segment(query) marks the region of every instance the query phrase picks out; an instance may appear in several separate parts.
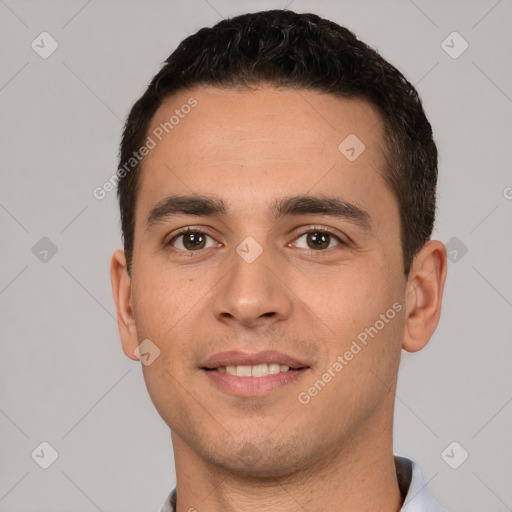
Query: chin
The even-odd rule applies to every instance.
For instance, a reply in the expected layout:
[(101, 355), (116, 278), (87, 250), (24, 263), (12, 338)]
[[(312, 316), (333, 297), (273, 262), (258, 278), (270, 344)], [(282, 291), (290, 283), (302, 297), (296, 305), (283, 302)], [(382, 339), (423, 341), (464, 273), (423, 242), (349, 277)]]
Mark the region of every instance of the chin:
[(241, 442), (236, 444), (232, 443), (217, 448), (213, 454), (211, 451), (203, 456), (214, 466), (219, 467), (230, 474), (234, 474), (243, 479), (256, 479), (263, 480), (289, 477), (298, 471), (303, 470), (305, 461), (312, 459), (305, 454), (294, 443), (272, 442), (267, 440), (259, 444), (249, 441)]

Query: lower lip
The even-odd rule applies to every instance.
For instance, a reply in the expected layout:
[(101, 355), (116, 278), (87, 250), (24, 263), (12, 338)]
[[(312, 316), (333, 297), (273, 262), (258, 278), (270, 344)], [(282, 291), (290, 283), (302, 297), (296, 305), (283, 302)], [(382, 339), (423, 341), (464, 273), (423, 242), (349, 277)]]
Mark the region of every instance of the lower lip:
[(243, 397), (252, 397), (263, 396), (278, 388), (297, 381), (309, 369), (307, 368), (293, 370), (291, 369), (287, 372), (283, 372), (262, 377), (240, 377), (226, 373), (221, 373), (216, 370), (202, 370), (205, 375), (210, 379), (221, 389), (226, 392), (233, 395)]

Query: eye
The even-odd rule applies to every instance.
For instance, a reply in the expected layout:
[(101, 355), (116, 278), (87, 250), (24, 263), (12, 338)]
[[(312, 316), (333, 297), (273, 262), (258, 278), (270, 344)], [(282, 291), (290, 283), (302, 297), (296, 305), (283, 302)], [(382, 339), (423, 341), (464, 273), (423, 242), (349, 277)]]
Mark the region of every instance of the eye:
[[(216, 243), (210, 236), (203, 232), (196, 230), (187, 229), (187, 230), (180, 233), (173, 237), (167, 244), (179, 250), (186, 251), (195, 251), (215, 246)], [(208, 241), (209, 238), (210, 244)]]
[[(322, 251), (344, 243), (339, 237), (328, 231), (317, 229), (313, 229), (299, 236), (293, 244), (295, 246), (299, 246), (299, 248), (316, 251)], [(297, 243), (302, 239), (304, 239), (305, 246), (300, 247)]]

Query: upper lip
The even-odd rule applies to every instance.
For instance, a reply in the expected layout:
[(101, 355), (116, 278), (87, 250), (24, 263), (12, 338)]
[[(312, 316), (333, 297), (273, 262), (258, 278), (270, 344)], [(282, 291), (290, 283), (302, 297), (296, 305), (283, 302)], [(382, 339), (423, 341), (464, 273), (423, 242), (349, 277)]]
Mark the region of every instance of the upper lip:
[(226, 366), (248, 365), (252, 366), (266, 363), (271, 365), (271, 363), (285, 365), (295, 369), (307, 367), (308, 365), (296, 358), (286, 354), (277, 351), (269, 350), (251, 353), (233, 350), (215, 354), (206, 361), (202, 367), (211, 369)]

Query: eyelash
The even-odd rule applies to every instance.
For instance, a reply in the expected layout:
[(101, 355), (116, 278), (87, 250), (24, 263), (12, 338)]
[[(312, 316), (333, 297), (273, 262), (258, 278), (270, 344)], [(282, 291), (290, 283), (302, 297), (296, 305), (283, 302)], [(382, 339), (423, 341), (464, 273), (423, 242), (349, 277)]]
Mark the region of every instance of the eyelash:
[[(192, 233), (197, 234), (205, 235), (212, 239), (214, 238), (206, 232), (189, 226), (190, 227), (185, 228), (174, 235), (169, 241), (164, 243), (164, 247), (170, 247), (178, 252), (192, 254), (196, 252), (200, 252), (205, 249), (199, 249), (194, 251), (178, 249), (173, 247), (173, 243), (181, 236)], [(298, 234), (294, 239), (294, 241), (310, 233), (316, 233), (327, 234), (333, 237), (337, 241), (340, 246), (349, 246), (348, 242), (342, 239), (331, 229), (324, 227), (318, 227), (312, 226), (312, 227)], [(326, 249), (301, 249), (310, 253), (320, 253), (329, 251), (330, 249), (334, 249), (336, 246)]]

